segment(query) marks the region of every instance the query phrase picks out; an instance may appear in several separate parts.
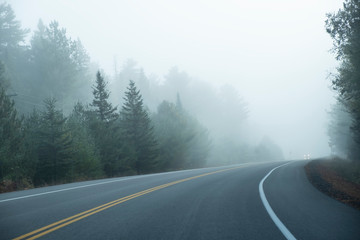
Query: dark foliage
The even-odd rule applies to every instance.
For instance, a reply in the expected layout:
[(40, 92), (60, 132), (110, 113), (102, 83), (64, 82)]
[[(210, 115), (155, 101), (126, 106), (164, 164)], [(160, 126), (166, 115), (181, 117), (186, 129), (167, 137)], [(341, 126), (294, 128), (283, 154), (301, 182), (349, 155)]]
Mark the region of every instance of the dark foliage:
[[(333, 49), (336, 54), (336, 58), (341, 61), (341, 65), (338, 69), (338, 73), (334, 76), (333, 83), (334, 88), (338, 91), (340, 95), (339, 99), (351, 115), (352, 119), (351, 127), (353, 139), (357, 144), (357, 149), (360, 149), (360, 0), (345, 0), (343, 7), (336, 14), (327, 14), (326, 27), (327, 31), (333, 39), (334, 47)], [(360, 155), (354, 153), (350, 154), (354, 157), (354, 160), (360, 160)]]
[(124, 103), (120, 115), (120, 122), (125, 143), (133, 154), (132, 158), (136, 172), (140, 173), (149, 172), (154, 168), (158, 154), (157, 147), (157, 142), (154, 136), (151, 121), (147, 111), (144, 109), (142, 97), (139, 90), (137, 90), (134, 82), (130, 80), (128, 90), (125, 94)]
[(37, 167), (37, 172), (35, 179), (38, 183), (42, 181), (49, 183), (56, 183), (60, 180), (65, 178), (70, 168), (71, 164), (72, 146), (71, 147), (72, 141), (69, 131), (65, 127), (66, 118), (63, 116), (62, 112), (56, 109), (56, 99), (47, 99), (44, 101), (46, 109), (41, 115), (40, 121), (39, 142), (38, 157), (39, 159)]
[[(22, 119), (18, 119), (17, 112), (14, 106), (14, 102), (7, 96), (4, 90), (0, 84), (0, 181), (4, 180), (5, 177), (8, 177), (14, 180), (18, 180), (21, 176), (23, 170), (21, 165), (22, 153), (18, 150), (22, 148), (23, 141)], [(2, 78), (1, 74), (0, 78)]]

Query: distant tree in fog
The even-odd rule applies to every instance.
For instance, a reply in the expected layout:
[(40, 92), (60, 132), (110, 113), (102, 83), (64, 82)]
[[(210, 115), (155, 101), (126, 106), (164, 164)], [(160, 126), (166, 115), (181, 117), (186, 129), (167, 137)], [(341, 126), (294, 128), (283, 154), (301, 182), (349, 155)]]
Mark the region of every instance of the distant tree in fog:
[[(19, 82), (21, 78), (27, 75), (23, 73), (27, 60), (27, 56), (26, 58), (28, 48), (25, 45), (25, 38), (30, 31), (27, 29), (23, 29), (20, 22), (16, 20), (15, 15), (10, 5), (6, 3), (2, 3), (0, 6), (0, 62), (4, 62), (4, 66), (3, 70), (8, 76), (12, 81), (11, 88), (13, 92), (18, 86), (19, 88)], [(10, 82), (6, 80), (6, 84), (2, 83), (4, 89), (8, 89), (10, 86)]]
[(157, 93), (153, 92), (152, 86), (157, 84), (151, 81), (146, 75), (144, 71), (141, 67), (137, 66), (137, 64), (133, 59), (128, 59), (122, 66), (121, 70), (118, 73), (117, 69), (113, 81), (111, 85), (112, 90), (115, 94), (112, 98), (113, 102), (116, 102), (122, 104), (124, 100), (118, 97), (123, 94), (127, 89), (128, 83), (130, 78), (136, 84), (137, 88), (141, 91), (143, 99), (146, 103), (146, 105), (152, 109), (157, 105), (156, 100), (156, 94)]
[(120, 121), (124, 142), (133, 154), (133, 159), (135, 170), (139, 173), (150, 172), (155, 166), (158, 154), (158, 147), (157, 142), (154, 136), (152, 123), (148, 113), (145, 109), (143, 104), (143, 100), (139, 90), (138, 91), (134, 83), (131, 79), (124, 98), (125, 101), (120, 112)]
[(350, 159), (354, 158), (360, 154), (360, 149), (357, 149), (357, 145), (353, 138), (353, 134), (351, 130), (352, 121), (352, 117), (341, 99), (339, 99), (336, 104), (333, 105), (331, 111), (329, 112), (330, 122), (328, 127), (329, 145), (331, 149), (333, 155), (346, 159)]
[(247, 105), (244, 101), (240, 96), (237, 90), (233, 87), (229, 85), (224, 85), (221, 89), (219, 98), (221, 105), (217, 113), (222, 120), (222, 125), (220, 126), (222, 133), (230, 137), (238, 137), (242, 135), (242, 131), (244, 123), (248, 117), (248, 112)]
[(23, 83), (28, 87), (27, 94), (33, 95), (42, 98), (51, 96), (59, 100), (59, 104), (65, 107), (69, 110), (75, 100), (78, 100), (83, 98), (81, 89), (89, 84), (89, 80), (88, 69), (90, 61), (88, 54), (79, 40), (73, 40), (67, 36), (65, 28), (60, 28), (59, 23), (53, 20), (47, 27), (40, 19), (38, 24), (38, 28), (35, 32), (31, 40), (30, 54), (29, 59), (31, 66), (29, 83)]
[(10, 5), (11, 4), (3, 3), (0, 6), (0, 40), (1, 54), (7, 54), (5, 50), (9, 50), (9, 48), (15, 48), (19, 46), (24, 40), (29, 31), (29, 30), (21, 28), (21, 23), (15, 19), (15, 14)]
[[(333, 40), (334, 47), (333, 50), (336, 55), (336, 59), (341, 61), (341, 64), (333, 79), (333, 85), (340, 95), (340, 99), (344, 104), (352, 118), (351, 129), (354, 141), (357, 145), (356, 149), (360, 149), (360, 1), (356, 0), (345, 0), (342, 8), (336, 13), (327, 15), (326, 25), (326, 29)], [(359, 150), (351, 153), (353, 157), (353, 160), (360, 160)]]
[(163, 101), (158, 107), (157, 113), (153, 115), (153, 119), (155, 126), (155, 133), (158, 139), (160, 152), (158, 168), (161, 170), (171, 170), (201, 167), (205, 165), (208, 157), (211, 143), (208, 135), (208, 131), (194, 118), (187, 113), (182, 107), (180, 98), (178, 94), (176, 105), (167, 101)]
[(110, 94), (109, 90), (107, 88), (107, 82), (105, 82), (104, 78), (101, 74), (99, 70), (96, 75), (96, 83), (93, 87), (93, 95), (94, 97), (91, 106), (94, 107), (95, 114), (98, 119), (102, 122), (111, 122), (117, 119), (119, 115), (115, 112), (117, 109), (117, 107), (112, 107), (112, 104), (108, 101)]
[(284, 159), (284, 157), (281, 148), (274, 143), (269, 137), (265, 136), (258, 145), (254, 148), (255, 161), (280, 161)]

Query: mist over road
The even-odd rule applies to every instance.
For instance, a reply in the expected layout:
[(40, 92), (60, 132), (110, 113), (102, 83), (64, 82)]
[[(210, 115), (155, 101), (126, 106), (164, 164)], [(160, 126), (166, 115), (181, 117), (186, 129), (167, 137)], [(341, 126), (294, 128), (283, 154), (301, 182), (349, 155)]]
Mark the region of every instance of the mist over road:
[[(37, 238), (48, 239), (286, 239), (270, 217), (259, 195), (259, 183), (271, 170), (285, 162), (246, 164), (224, 167), (199, 169), (121, 178), (108, 179), (69, 184), (3, 194), (0, 195), (0, 239), (9, 239), (20, 237), (19, 239)], [(275, 169), (264, 181), (263, 188), (267, 201), (278, 218), (296, 239), (356, 239), (360, 234), (360, 212), (334, 200), (319, 192), (307, 181), (303, 168), (307, 161), (296, 161)]]

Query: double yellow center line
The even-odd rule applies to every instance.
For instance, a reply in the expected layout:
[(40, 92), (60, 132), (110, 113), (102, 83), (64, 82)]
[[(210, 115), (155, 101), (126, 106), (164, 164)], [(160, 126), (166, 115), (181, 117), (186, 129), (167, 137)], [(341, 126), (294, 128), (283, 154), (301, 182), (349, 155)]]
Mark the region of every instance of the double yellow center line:
[(217, 173), (239, 168), (244, 166), (240, 166), (238, 167), (228, 168), (195, 176), (175, 181), (165, 184), (161, 185), (124, 197), (99, 206), (69, 217), (56, 222), (33, 231), (13, 239), (15, 240), (28, 239), (28, 240), (35, 239), (50, 233), (61, 228), (85, 218), (102, 211), (127, 201), (149, 193), (171, 186), (180, 183)]

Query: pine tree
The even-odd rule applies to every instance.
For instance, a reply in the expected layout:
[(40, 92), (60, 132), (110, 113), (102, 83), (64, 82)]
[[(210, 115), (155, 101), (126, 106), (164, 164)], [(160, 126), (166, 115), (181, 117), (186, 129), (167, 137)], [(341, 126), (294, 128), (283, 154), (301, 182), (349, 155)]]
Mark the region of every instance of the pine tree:
[(139, 90), (137, 90), (134, 82), (130, 80), (128, 90), (125, 94), (124, 103), (120, 114), (121, 124), (124, 136), (125, 143), (133, 150), (135, 156), (133, 160), (135, 169), (138, 173), (150, 172), (154, 167), (157, 156), (157, 142), (154, 136), (151, 121), (148, 114), (143, 105), (143, 100)]
[(66, 127), (70, 131), (73, 142), (72, 146), (73, 150), (73, 154), (71, 170), (71, 176), (73, 180), (80, 179), (86, 179), (90, 177), (97, 177), (102, 175), (101, 163), (99, 154), (96, 148), (95, 139), (91, 136), (90, 131), (88, 124), (86, 115), (86, 111), (83, 105), (78, 102), (75, 106), (66, 123)]
[(3, 90), (6, 91), (10, 85), (10, 81), (9, 80), (5, 75), (5, 66), (3, 62), (1, 60), (0, 63), (0, 85)]
[[(22, 145), (23, 140), (22, 123), (22, 119), (18, 119), (17, 112), (14, 106), (14, 102), (7, 96), (4, 90), (0, 84), (0, 181), (4, 179), (4, 177), (17, 178), (12, 180), (18, 180), (19, 174), (21, 166), (20, 162), (21, 160), (21, 154), (19, 151)], [(1, 74), (0, 78), (2, 78)]]
[(39, 182), (50, 183), (54, 183), (65, 180), (65, 178), (70, 168), (70, 162), (72, 154), (72, 141), (70, 137), (69, 131), (65, 129), (65, 125), (66, 119), (61, 112), (55, 108), (56, 100), (52, 98), (44, 101), (46, 108), (44, 112), (42, 112), (41, 119), (41, 128), (39, 134), (40, 141), (38, 150), (39, 160), (36, 180)]
[(84, 100), (89, 96), (85, 96), (82, 89), (88, 87), (88, 83), (89, 75), (88, 75), (90, 59), (80, 41), (72, 40), (68, 35), (65, 28), (62, 28), (57, 21), (52, 21), (48, 26), (40, 20), (38, 24), (38, 28), (34, 33), (30, 42), (31, 45), (27, 54), (29, 55), (27, 60), (30, 64), (26, 78), (21, 80), (21, 85), (26, 86), (26, 89), (21, 90), (31, 96), (37, 96), (36, 104), (41, 104), (40, 100), (50, 97), (55, 97), (62, 106), (65, 111), (71, 111), (74, 98)]
[(98, 70), (96, 77), (96, 83), (93, 87), (93, 94), (94, 98), (91, 105), (95, 110), (88, 112), (90, 123), (90, 127), (92, 135), (95, 139), (96, 145), (100, 153), (101, 160), (103, 169), (106, 175), (110, 177), (117, 175), (119, 173), (118, 162), (118, 157), (120, 149), (121, 142), (119, 139), (118, 128), (118, 124), (117, 120), (119, 115), (116, 113), (117, 107), (112, 107), (112, 104), (108, 101), (110, 93), (107, 89), (107, 84), (104, 79)]
[[(14, 11), (8, 3), (1, 3), (0, 6), (0, 60), (4, 65), (0, 71), (5, 71), (8, 79), (3, 79), (2, 86), (7, 92), (11, 91), (12, 93), (21, 91), (26, 87), (20, 84), (20, 79), (25, 79), (27, 82), (29, 79), (29, 75), (27, 69), (29, 62), (27, 57), (27, 53), (28, 49), (25, 42), (25, 39), (30, 30), (26, 29), (23, 29), (20, 22), (16, 18)], [(18, 98), (14, 98), (15, 103), (17, 110), (21, 112), (17, 103)]]
[(159, 142), (159, 161), (158, 168), (163, 171), (184, 169), (188, 154), (187, 153), (188, 147), (187, 142), (189, 142), (184, 139), (188, 138), (187, 123), (186, 119), (182, 115), (182, 110), (179, 109), (179, 100), (176, 105), (167, 101), (163, 101), (158, 107), (157, 112), (153, 117), (154, 122), (155, 126), (155, 133)]
[(15, 61), (20, 60), (15, 58), (18, 57), (18, 51), (23, 52), (20, 50), (24, 50), (22, 45), (25, 41), (26, 36), (30, 31), (27, 29), (22, 29), (20, 22), (16, 19), (15, 14), (13, 10), (10, 5), (11, 4), (3, 3), (0, 6), (0, 60), (3, 61), (6, 66), (12, 70), (16, 70), (13, 69)]
[(42, 119), (39, 111), (33, 108), (33, 111), (25, 118), (23, 126), (25, 135), (24, 144), (24, 161), (26, 164), (27, 177), (33, 184), (36, 173), (39, 159), (38, 152), (40, 144), (40, 139), (41, 125)]
[(110, 122), (115, 120), (118, 118), (118, 114), (114, 113), (117, 109), (117, 107), (112, 107), (112, 104), (108, 102), (108, 100), (110, 93), (107, 89), (107, 82), (105, 82), (103, 76), (102, 77), (100, 71), (98, 71), (96, 77), (96, 84), (93, 88), (93, 92), (94, 98), (92, 103), (91, 106), (95, 108), (96, 115), (99, 120), (103, 122)]
[[(29, 31), (29, 30), (25, 29), (21, 29), (21, 25), (20, 22), (15, 19), (15, 15), (10, 5), (11, 4), (3, 3), (1, 4), (0, 5), (0, 33), (1, 31), (0, 38), (0, 48), (2, 49), (3, 48), (16, 47), (20, 44), (19, 43), (24, 41), (24, 39)], [(2, 50), (1, 53), (3, 53)]]

